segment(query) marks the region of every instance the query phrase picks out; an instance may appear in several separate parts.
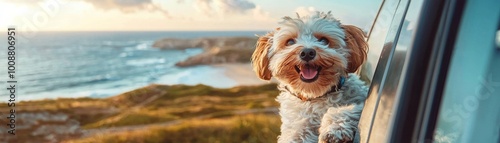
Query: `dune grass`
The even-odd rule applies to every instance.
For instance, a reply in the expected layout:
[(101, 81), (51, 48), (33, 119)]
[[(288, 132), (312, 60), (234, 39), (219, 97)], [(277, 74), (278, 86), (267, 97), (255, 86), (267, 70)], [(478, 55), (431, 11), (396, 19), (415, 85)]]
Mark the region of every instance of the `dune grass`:
[[(64, 125), (77, 120), (81, 129), (86, 130), (141, 126), (138, 130), (111, 134), (107, 133), (102, 135), (94, 134), (85, 139), (74, 141), (78, 142), (186, 142), (275, 142), (280, 125), (278, 116), (274, 114), (253, 115), (259, 113), (270, 113), (259, 111), (264, 109), (275, 108), (279, 105), (274, 98), (279, 94), (275, 84), (254, 86), (242, 86), (224, 89), (201, 85), (190, 86), (186, 85), (151, 85), (108, 98), (97, 99), (93, 98), (64, 98), (51, 100), (23, 101), (16, 105), (18, 113), (45, 113), (49, 116), (62, 113), (68, 116), (68, 120), (57, 122), (48, 121), (52, 125)], [(46, 122), (39, 123), (20, 131), (21, 142), (45, 141), (50, 142), (44, 135), (32, 136), (32, 132)], [(62, 134), (55, 136), (56, 139), (70, 142), (79, 138), (78, 134)], [(154, 127), (170, 121), (182, 121), (182, 124), (166, 127)], [(260, 110), (255, 112), (241, 114), (240, 111), (250, 111)], [(0, 107), (0, 111), (7, 111), (7, 108)]]
[(276, 142), (277, 137), (279, 134), (279, 125), (281, 124), (278, 115), (272, 115), (259, 114), (253, 115), (236, 116), (227, 118), (203, 120), (190, 120), (174, 126), (166, 127), (152, 127), (147, 129), (117, 133), (109, 135), (99, 135), (87, 138), (77, 140), (67, 141), (70, 143), (99, 143), (97, 142), (114, 143), (130, 142), (139, 143), (155, 143), (159, 142), (170, 143), (229, 143), (235, 142), (242, 143), (257, 143)]
[[(225, 89), (214, 88), (209, 86), (203, 85), (188, 86), (186, 85), (175, 85), (164, 88), (161, 96), (157, 99), (141, 107), (134, 110), (121, 112), (122, 113), (116, 115), (90, 124), (84, 125), (84, 128), (88, 129), (92, 128), (113, 127), (128, 125), (137, 125), (155, 123), (187, 118), (196, 117), (202, 115), (210, 115), (214, 117), (230, 116), (232, 114), (228, 111), (254, 109), (270, 107), (275, 107), (278, 105), (274, 100), (278, 93), (275, 84), (268, 84), (270, 85), (252, 86), (244, 86)], [(114, 98), (125, 100), (119, 102), (131, 102), (135, 101), (134, 98), (124, 98), (122, 95)], [(128, 93), (124, 96), (130, 96)], [(133, 91), (137, 92), (141, 91)]]

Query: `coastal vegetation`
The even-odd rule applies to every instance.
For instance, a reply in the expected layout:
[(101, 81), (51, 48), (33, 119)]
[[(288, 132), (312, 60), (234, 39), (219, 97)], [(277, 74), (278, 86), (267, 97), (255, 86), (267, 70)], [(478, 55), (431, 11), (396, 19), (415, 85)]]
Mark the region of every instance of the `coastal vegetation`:
[[(278, 102), (273, 101), (278, 94), (275, 83), (255, 86), (240, 86), (224, 89), (201, 85), (158, 85), (154, 84), (118, 95), (112, 97), (100, 99), (90, 98), (66, 98), (50, 100), (28, 101), (21, 101), (17, 107), (19, 119), (16, 138), (3, 136), (7, 141), (28, 142), (245, 142), (266, 142), (275, 141), (279, 131), (280, 120), (277, 111)], [(1, 107), (0, 111), (8, 110)]]

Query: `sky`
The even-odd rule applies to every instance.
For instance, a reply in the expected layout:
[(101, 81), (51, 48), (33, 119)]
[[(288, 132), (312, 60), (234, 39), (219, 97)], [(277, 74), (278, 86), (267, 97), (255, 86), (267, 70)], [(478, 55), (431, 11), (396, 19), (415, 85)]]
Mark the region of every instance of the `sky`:
[(380, 6), (381, 0), (15, 0), (0, 0), (0, 27), (14, 26), (21, 30), (40, 31), (268, 31), (275, 28), (282, 17), (287, 16), (295, 17), (296, 13), (300, 15), (307, 15), (315, 11), (330, 11), (344, 24), (353, 24), (368, 31)]

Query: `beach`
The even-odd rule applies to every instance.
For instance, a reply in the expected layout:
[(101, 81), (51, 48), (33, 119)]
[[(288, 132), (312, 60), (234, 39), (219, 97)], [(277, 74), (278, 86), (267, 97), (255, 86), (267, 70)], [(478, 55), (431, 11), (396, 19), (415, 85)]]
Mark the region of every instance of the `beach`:
[(233, 63), (231, 64), (217, 64), (212, 66), (218, 68), (223, 68), (224, 70), (224, 75), (229, 78), (237, 82), (235, 86), (260, 85), (262, 84), (277, 83), (274, 79), (270, 81), (266, 81), (259, 79), (253, 70), (252, 65), (249, 63)]

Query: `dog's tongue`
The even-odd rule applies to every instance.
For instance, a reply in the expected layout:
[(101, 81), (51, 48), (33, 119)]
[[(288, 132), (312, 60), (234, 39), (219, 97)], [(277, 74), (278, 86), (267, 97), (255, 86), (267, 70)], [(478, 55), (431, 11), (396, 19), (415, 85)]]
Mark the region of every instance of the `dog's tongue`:
[(317, 75), (318, 71), (309, 66), (304, 66), (301, 71), (300, 74), (304, 77), (302, 78), (308, 79), (312, 79)]

